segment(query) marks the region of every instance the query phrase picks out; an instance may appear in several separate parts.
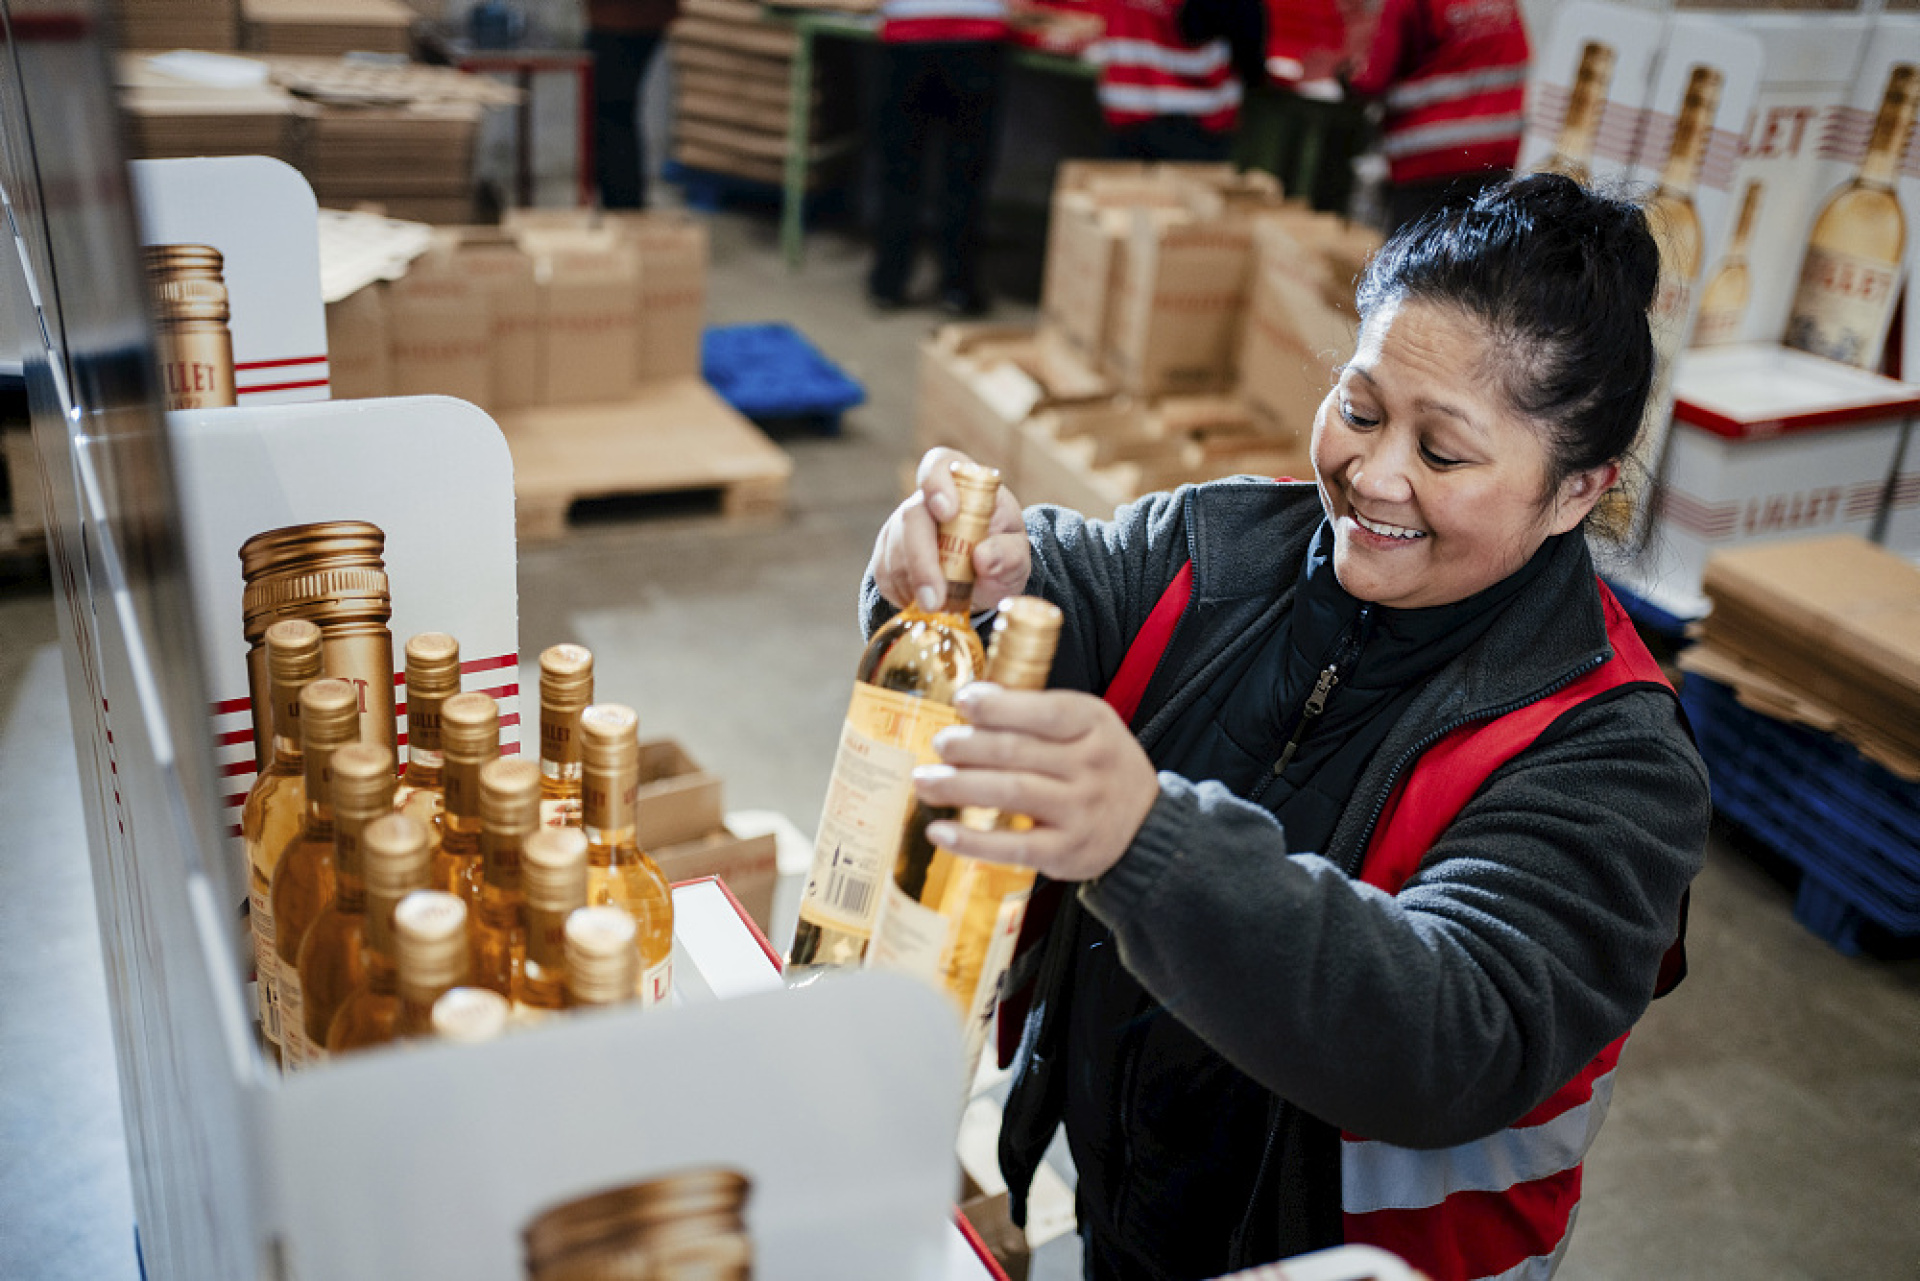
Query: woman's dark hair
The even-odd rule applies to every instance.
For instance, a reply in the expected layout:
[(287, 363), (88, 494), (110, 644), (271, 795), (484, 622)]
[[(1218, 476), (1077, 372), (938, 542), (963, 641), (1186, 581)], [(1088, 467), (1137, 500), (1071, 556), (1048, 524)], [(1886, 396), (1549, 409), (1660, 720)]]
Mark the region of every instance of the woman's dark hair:
[(1456, 308), (1484, 324), (1502, 357), (1504, 390), (1514, 407), (1546, 428), (1552, 484), (1575, 472), (1624, 459), (1636, 438), (1653, 381), (1655, 356), (1648, 318), (1657, 283), (1660, 252), (1639, 206), (1592, 191), (1560, 175), (1533, 174), (1487, 189), (1469, 205), (1440, 208), (1399, 231), (1372, 259), (1357, 285), (1357, 307), (1363, 324), (1378, 310), (1406, 299)]

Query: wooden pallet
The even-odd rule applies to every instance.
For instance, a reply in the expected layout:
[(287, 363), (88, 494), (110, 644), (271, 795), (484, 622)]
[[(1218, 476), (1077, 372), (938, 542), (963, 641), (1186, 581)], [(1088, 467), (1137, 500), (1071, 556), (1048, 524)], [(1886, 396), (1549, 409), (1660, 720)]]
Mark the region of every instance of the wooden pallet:
[(736, 84), (751, 84), (755, 93), (782, 94), (788, 92), (790, 61), (783, 57), (768, 57), (674, 38), (668, 42), (676, 71), (696, 70), (714, 73)]
[(622, 402), (540, 407), (499, 414), (499, 422), (514, 458), (518, 535), (522, 541), (552, 540), (564, 535), (572, 505), (583, 500), (705, 491), (718, 493), (721, 514), (728, 519), (762, 519), (783, 514), (793, 464), (788, 455), (697, 378), (672, 378), (646, 384)]

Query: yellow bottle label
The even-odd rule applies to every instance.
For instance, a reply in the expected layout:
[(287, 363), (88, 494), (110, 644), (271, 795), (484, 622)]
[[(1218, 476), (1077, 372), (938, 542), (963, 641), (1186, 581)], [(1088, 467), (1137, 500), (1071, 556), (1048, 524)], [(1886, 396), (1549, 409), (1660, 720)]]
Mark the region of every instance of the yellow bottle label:
[(1808, 249), (1786, 332), (1788, 345), (1843, 363), (1865, 367), (1877, 357), (1893, 307), (1898, 266), (1816, 245)]
[(879, 914), (868, 956), (868, 963), (872, 966), (915, 975), (944, 989), (954, 923), (940, 912), (916, 901), (889, 878), (887, 883), (885, 907)]
[(879, 888), (889, 874), (913, 800), (911, 771), (917, 764), (937, 761), (931, 742), (936, 732), (959, 721), (950, 705), (890, 691), (861, 682), (855, 685), (823, 807), (811, 874), (800, 905), (800, 915), (811, 922), (862, 935), (870, 934), (880, 901)]
[(299, 1071), (308, 1066), (309, 1044), (305, 1034), (303, 988), (296, 966), (284, 965), (280, 967), (278, 992), (282, 1037), (283, 1065), (287, 1071)]
[(643, 1007), (664, 1006), (669, 1004), (671, 999), (673, 966), (670, 956), (642, 973), (640, 985), (640, 1002)]
[(253, 933), (259, 1012), (264, 1036), (276, 1046), (283, 1043), (278, 985), (279, 962), (275, 942), (275, 930), (269, 895), (265, 890), (256, 887), (249, 890), (249, 917)]
[(989, 943), (974, 990), (965, 1028), (967, 1063), (976, 1066), (987, 1039), (1003, 981), (1013, 959), (1031, 890), (1023, 889), (1005, 896), (996, 914), (993, 935)]

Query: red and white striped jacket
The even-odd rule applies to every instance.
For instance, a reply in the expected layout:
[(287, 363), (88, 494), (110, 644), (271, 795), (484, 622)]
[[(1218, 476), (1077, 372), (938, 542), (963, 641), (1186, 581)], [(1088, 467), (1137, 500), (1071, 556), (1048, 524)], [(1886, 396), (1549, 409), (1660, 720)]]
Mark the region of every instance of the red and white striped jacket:
[(888, 43), (914, 43), (994, 41), (1006, 39), (1009, 30), (1006, 0), (882, 0), (880, 39)]
[(1349, 82), (1358, 93), (1385, 96), (1381, 146), (1394, 183), (1429, 181), (1491, 169), (1510, 169), (1515, 163), (1523, 130), (1524, 93), (1530, 50), (1516, 0), (1385, 0), (1364, 66)]
[(1112, 0), (1106, 7), (1106, 32), (1085, 55), (1099, 67), (1098, 99), (1109, 127), (1126, 128), (1162, 116), (1191, 116), (1209, 131), (1228, 132), (1236, 126), (1244, 89), (1231, 67), (1229, 45), (1221, 38), (1196, 47), (1183, 41), (1176, 23), (1180, 0)]
[[(1551, 1276), (1567, 1245), (1580, 1195), (1582, 1162), (1608, 1111), (1616, 1062), (1627, 1039), (1623, 1034), (1531, 1113), (1491, 1136), (1442, 1150), (1416, 1150), (1342, 1134), (1341, 1166), (1345, 1240), (1392, 1250), (1435, 1281), (1542, 1281)], [(1600, 584), (1613, 658), (1555, 693), (1493, 721), (1458, 732), (1428, 750), (1382, 812), (1358, 879), (1394, 894), (1416, 873), (1427, 851), (1491, 774), (1525, 750), (1563, 714), (1580, 703), (1627, 684), (1669, 685), (1616, 598)]]

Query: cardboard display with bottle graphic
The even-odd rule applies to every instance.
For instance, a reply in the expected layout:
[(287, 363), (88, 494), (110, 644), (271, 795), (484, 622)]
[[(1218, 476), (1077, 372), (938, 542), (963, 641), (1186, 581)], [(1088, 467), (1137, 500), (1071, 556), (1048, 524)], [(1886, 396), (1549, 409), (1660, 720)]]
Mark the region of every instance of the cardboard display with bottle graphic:
[(1637, 159), (1653, 71), (1660, 58), (1668, 21), (1658, 13), (1602, 0), (1575, 0), (1557, 9), (1550, 33), (1539, 43), (1527, 85), (1526, 125), (1516, 171), (1552, 170), (1604, 188), (1617, 186), (1628, 177)]

